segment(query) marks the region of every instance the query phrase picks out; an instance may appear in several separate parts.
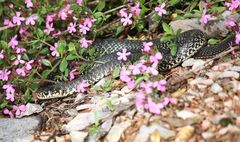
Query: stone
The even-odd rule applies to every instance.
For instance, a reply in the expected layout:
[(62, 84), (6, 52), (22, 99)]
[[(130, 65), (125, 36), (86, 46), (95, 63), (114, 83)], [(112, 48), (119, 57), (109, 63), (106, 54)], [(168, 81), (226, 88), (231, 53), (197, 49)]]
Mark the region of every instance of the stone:
[(210, 132), (204, 132), (200, 135), (202, 135), (202, 137), (206, 140), (210, 139), (214, 137), (214, 133)]
[(20, 142), (28, 140), (31, 141), (33, 140), (33, 135), (32, 135), (35, 131), (39, 129), (41, 123), (41, 119), (40, 116), (33, 116), (29, 117), (24, 117), (20, 119), (2, 118), (0, 118), (0, 141), (5, 142), (9, 142), (18, 141)]
[(88, 134), (87, 132), (75, 131), (71, 131), (70, 134), (71, 142), (84, 142), (84, 141)]
[(177, 112), (177, 116), (185, 120), (186, 119), (191, 118), (195, 118), (200, 116), (196, 114), (195, 114), (190, 111), (184, 110)]
[(213, 83), (210, 89), (213, 93), (219, 93), (223, 91), (223, 88), (217, 83)]
[(175, 132), (164, 127), (159, 125), (155, 125), (147, 127), (146, 125), (142, 125), (139, 131), (139, 132), (134, 140), (134, 142), (147, 142), (148, 139), (153, 132), (157, 130), (158, 131), (159, 131), (161, 138), (166, 139), (171, 138), (169, 137), (173, 137), (175, 136)]
[(26, 111), (21, 113), (18, 117), (17, 115), (17, 118), (20, 118), (24, 116), (29, 116), (35, 113), (39, 113), (44, 110), (43, 109), (39, 104), (28, 103), (26, 106)]
[(122, 133), (132, 124), (128, 121), (124, 121), (126, 122), (122, 122), (118, 124), (115, 124), (111, 129), (106, 137), (106, 140), (109, 142), (118, 142), (121, 137)]

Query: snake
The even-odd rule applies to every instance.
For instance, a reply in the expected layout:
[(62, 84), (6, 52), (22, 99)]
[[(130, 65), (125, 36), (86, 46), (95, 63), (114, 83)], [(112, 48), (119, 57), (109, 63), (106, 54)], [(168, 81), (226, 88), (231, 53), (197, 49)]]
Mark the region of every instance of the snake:
[[(213, 57), (224, 51), (228, 49), (235, 39), (235, 36), (233, 35), (227, 38), (218, 44), (216, 45), (207, 45), (207, 39), (202, 31), (197, 29), (187, 31), (183, 32), (177, 36), (172, 39), (168, 41), (161, 42), (160, 39), (146, 40), (127, 40), (115, 39), (111, 38), (101, 39), (96, 39), (91, 45), (96, 48), (96, 52), (100, 53), (101, 56), (96, 58), (96, 61), (90, 69), (76, 79), (71, 81), (65, 82), (61, 82), (44, 87), (40, 88), (35, 94), (39, 100), (43, 100), (56, 98), (60, 98), (72, 95), (77, 93), (77, 85), (83, 81), (83, 80), (87, 80), (89, 84), (93, 84), (109, 74), (116, 68), (120, 68), (126, 65), (126, 61), (118, 60), (117, 52), (120, 52), (124, 49), (128, 49), (126, 50), (132, 53), (128, 56), (127, 60), (133, 63), (140, 59), (141, 55), (143, 55), (142, 48), (143, 50), (143, 42), (152, 42), (155, 48), (161, 53), (163, 57), (161, 61), (158, 65), (158, 71), (166, 71), (177, 66), (186, 60), (192, 57), (195, 58), (200, 58), (204, 59)], [(174, 56), (171, 52), (171, 44), (174, 43), (178, 47)]]

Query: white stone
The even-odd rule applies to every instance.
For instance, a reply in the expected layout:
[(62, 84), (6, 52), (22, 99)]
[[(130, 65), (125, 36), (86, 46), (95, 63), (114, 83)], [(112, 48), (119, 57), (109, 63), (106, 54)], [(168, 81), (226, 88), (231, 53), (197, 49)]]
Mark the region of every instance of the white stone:
[(122, 122), (118, 124), (115, 124), (111, 129), (106, 137), (106, 140), (109, 142), (118, 142), (121, 137), (122, 133), (132, 124), (128, 121), (124, 121), (126, 122)]
[(88, 133), (79, 131), (71, 131), (70, 134), (71, 142), (84, 142), (85, 138), (87, 137)]
[(176, 113), (178, 117), (179, 117), (185, 120), (185, 119), (199, 117), (199, 115), (193, 113), (193, 112), (187, 110), (184, 110), (180, 111)]
[(213, 83), (210, 90), (214, 93), (219, 93), (223, 91), (223, 88), (217, 83)]

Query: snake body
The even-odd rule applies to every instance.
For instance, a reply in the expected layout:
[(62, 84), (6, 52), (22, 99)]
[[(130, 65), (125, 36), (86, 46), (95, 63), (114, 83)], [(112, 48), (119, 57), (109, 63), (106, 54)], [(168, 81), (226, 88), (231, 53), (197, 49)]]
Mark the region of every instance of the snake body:
[[(161, 43), (159, 39), (143, 41), (139, 40), (129, 40), (107, 39), (100, 39), (96, 40), (93, 44), (96, 48), (97, 52), (101, 53), (102, 56), (96, 59), (98, 61), (103, 62), (103, 64), (99, 63), (95, 63), (92, 68), (78, 78), (72, 81), (66, 82), (62, 82), (57, 84), (51, 85), (41, 89), (37, 93), (37, 98), (42, 100), (55, 98), (64, 97), (68, 96), (77, 92), (76, 88), (78, 84), (87, 79), (89, 84), (92, 84), (98, 81), (105, 76), (106, 76), (116, 68), (124, 66), (125, 62), (117, 59), (116, 53), (125, 49), (126, 49), (132, 53), (128, 58), (128, 61), (134, 62), (139, 59), (142, 54), (143, 42), (152, 42), (162, 54), (163, 58), (161, 62), (158, 66), (158, 71), (165, 71), (170, 69), (178, 65), (187, 59), (191, 57), (202, 58), (208, 58), (213, 56), (222, 52), (228, 48), (230, 43), (234, 40), (234, 36), (230, 37), (219, 44), (214, 46), (209, 47), (206, 43), (206, 39), (203, 32), (199, 30), (190, 30), (180, 34), (180, 35), (170, 41), (162, 42)], [(172, 55), (170, 46), (171, 42), (177, 45), (177, 51), (175, 55)]]

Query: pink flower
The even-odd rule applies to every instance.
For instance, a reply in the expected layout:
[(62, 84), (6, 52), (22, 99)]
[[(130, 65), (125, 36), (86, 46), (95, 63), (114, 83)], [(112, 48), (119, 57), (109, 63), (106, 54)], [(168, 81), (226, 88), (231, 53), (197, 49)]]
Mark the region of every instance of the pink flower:
[(92, 40), (89, 40), (85, 38), (83, 38), (80, 40), (81, 46), (81, 48), (88, 48), (90, 46), (88, 45), (92, 43)]
[(54, 37), (55, 38), (56, 38), (63, 33), (60, 31), (57, 32), (51, 35)]
[(27, 76), (26, 75), (25, 69), (22, 67), (23, 68), (18, 68), (16, 69), (16, 73), (22, 76), (23, 77)]
[(6, 108), (3, 110), (3, 114), (11, 116), (10, 117), (10, 118), (14, 118), (14, 117), (13, 113)]
[(69, 75), (70, 75), (69, 81), (70, 79), (70, 81), (74, 79), (75, 77), (74, 73), (76, 72), (76, 69), (72, 69), (74, 70), (70, 71)]
[(140, 91), (136, 93), (135, 103), (136, 107), (140, 108), (144, 108), (144, 101), (146, 96), (145, 95), (142, 91)]
[(68, 27), (67, 30), (69, 33), (73, 33), (76, 32), (76, 23), (73, 23), (71, 22)]
[(25, 20), (25, 18), (24, 17), (20, 17), (21, 13), (20, 12), (16, 12), (16, 14), (17, 15), (13, 16), (12, 21), (14, 24), (21, 25), (21, 22)]
[(131, 80), (127, 82), (128, 88), (129, 89), (133, 89), (135, 85), (135, 80)]
[(24, 24), (29, 25), (30, 24), (31, 25), (35, 25), (35, 20), (39, 19), (38, 18), (38, 16), (36, 15), (32, 15), (26, 18), (26, 23)]
[(143, 42), (143, 51), (148, 53), (153, 45), (153, 42)]
[(166, 91), (166, 84), (167, 84), (166, 80), (159, 80), (161, 81), (157, 81), (153, 83), (153, 87), (157, 88), (159, 91), (164, 92)]
[(90, 31), (90, 28), (84, 25), (79, 24), (81, 25), (79, 25), (80, 31), (80, 33), (85, 34), (89, 31)]
[(133, 14), (137, 16), (141, 15), (140, 14), (140, 3), (138, 2), (135, 6), (131, 7), (131, 10), (132, 14)]
[(30, 70), (32, 69), (32, 65), (31, 65), (34, 61), (35, 60), (31, 60), (25, 63), (25, 69), (29, 71)]
[(14, 90), (13, 85), (9, 84), (5, 84), (5, 86), (4, 84), (2, 88), (6, 91), (6, 99), (11, 101), (12, 102), (16, 99), (14, 98), (15, 88)]
[(12, 39), (11, 37), (10, 43), (9, 41), (8, 46), (14, 49), (19, 43), (17, 39), (17, 35), (15, 35)]
[(27, 49), (23, 48), (16, 47), (15, 49), (17, 54), (19, 54), (25, 52), (27, 51), (25, 50)]
[(132, 19), (132, 16), (131, 12), (128, 16), (121, 18), (121, 22), (123, 23), (123, 26), (131, 25), (132, 23), (131, 17)]
[(140, 64), (135, 64), (137, 65), (130, 65), (129, 68), (130, 69), (132, 70), (132, 74), (135, 75), (137, 75), (141, 73), (140, 66), (141, 68)]
[(18, 65), (20, 62), (20, 64), (24, 64), (25, 62), (25, 61), (21, 59), (21, 55), (17, 55), (17, 59), (13, 62), (14, 65)]
[(56, 14), (50, 14), (52, 15), (47, 15), (46, 20), (46, 25), (48, 25), (54, 21), (54, 16), (55, 18)]
[(19, 31), (19, 32), (21, 35), (25, 33), (27, 30), (28, 29), (24, 28), (21, 27)]
[(118, 58), (116, 59), (126, 61), (127, 60), (127, 56), (130, 56), (131, 54), (131, 53), (126, 51), (128, 50), (124, 48), (122, 51), (123, 52), (117, 52)]
[(3, 55), (4, 50), (1, 50), (0, 53), (0, 59), (3, 59), (4, 57), (4, 53)]
[(152, 93), (153, 91), (152, 87), (153, 83), (151, 82), (148, 83), (142, 82), (140, 85), (141, 88), (145, 90), (144, 91), (148, 94)]
[(82, 5), (83, 0), (77, 0), (77, 5), (78, 3), (81, 7)]
[(33, 7), (33, 2), (32, 4), (31, 0), (25, 0), (25, 5), (26, 3), (27, 8), (29, 8)]
[(231, 19), (227, 19), (226, 23), (225, 21), (225, 26), (227, 27), (230, 26), (228, 27), (232, 27), (236, 26), (236, 23), (235, 23), (233, 18), (229, 18)]
[(88, 80), (83, 80), (82, 82), (77, 85), (77, 92), (81, 93), (85, 93), (83, 92), (87, 91), (87, 89), (89, 86), (88, 82), (86, 81)]
[(13, 110), (17, 111), (15, 113), (16, 116), (19, 116), (21, 113), (26, 111), (26, 105), (20, 105), (19, 107), (15, 105), (13, 105)]
[(6, 19), (4, 19), (4, 23), (3, 24), (9, 27), (13, 27), (14, 25), (10, 20)]
[(149, 59), (151, 63), (152, 62), (153, 63), (152, 66), (154, 68), (156, 68), (158, 64), (158, 61), (162, 59), (162, 54), (159, 52), (158, 52), (153, 56), (152, 54)]
[(207, 12), (206, 9), (204, 9), (201, 17), (200, 21), (202, 25), (207, 24), (207, 23), (211, 17), (211, 15), (205, 13)]
[(120, 17), (127, 17), (128, 16), (127, 9), (125, 8), (123, 8), (119, 11)]
[(9, 5), (10, 10), (11, 9), (15, 8), (14, 7), (14, 6), (11, 2)]
[(4, 81), (8, 81), (8, 77), (10, 74), (12, 72), (7, 70), (9, 69), (2, 69), (4, 70), (0, 70), (0, 80)]
[(175, 104), (177, 104), (177, 99), (175, 98), (170, 98), (170, 103)]
[(166, 10), (164, 9), (166, 5), (165, 1), (164, 3), (163, 3), (160, 5), (156, 7), (155, 6), (155, 10), (159, 16), (164, 16), (162, 15), (166, 14)]
[(52, 45), (50, 48), (51, 52), (52, 50), (51, 55), (54, 56), (59, 57), (60, 55), (58, 51), (57, 52), (58, 44), (59, 43), (55, 43), (53, 47)]
[(236, 39), (235, 40), (236, 44), (240, 44), (240, 32), (237, 32), (236, 35)]
[(160, 114), (161, 110), (160, 109), (160, 105), (155, 103), (156, 102), (153, 102), (151, 97), (148, 97), (147, 100), (148, 100), (144, 107), (146, 107), (144, 108), (150, 110), (148, 111), (154, 114)]
[(46, 24), (46, 29), (44, 29), (44, 34), (45, 32), (48, 36), (52, 31), (56, 30), (53, 28), (53, 23), (49, 24)]
[(60, 18), (63, 20), (66, 20), (68, 16), (68, 14), (72, 14), (73, 12), (73, 10), (70, 10), (71, 5), (69, 4), (68, 3), (66, 7), (59, 11), (58, 16)]
[(124, 68), (123, 66), (120, 72), (120, 79), (125, 82), (127, 82), (131, 81), (131, 78), (128, 76), (131, 75), (131, 72), (126, 70), (125, 66)]
[(238, 0), (232, 0), (231, 3), (225, 2), (225, 4), (229, 9), (231, 11), (238, 8), (239, 6), (240, 8), (240, 1)]
[(93, 23), (95, 20), (96, 19), (87, 18), (85, 19), (83, 24), (85, 25), (83, 26), (88, 26), (86, 27), (91, 28)]
[(156, 67), (152, 66), (154, 67), (147, 67), (146, 72), (149, 73), (150, 73), (155, 76), (158, 75), (158, 70), (157, 72)]

